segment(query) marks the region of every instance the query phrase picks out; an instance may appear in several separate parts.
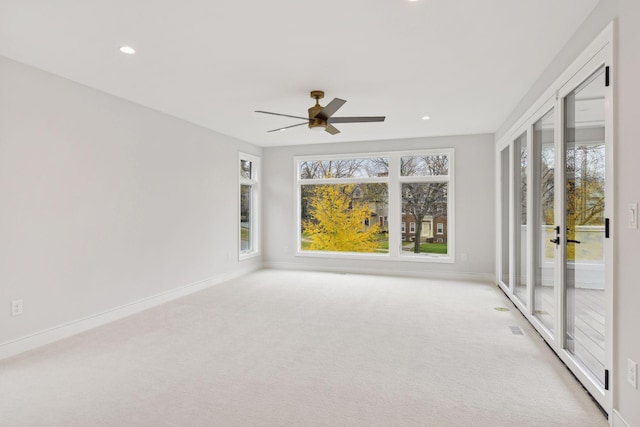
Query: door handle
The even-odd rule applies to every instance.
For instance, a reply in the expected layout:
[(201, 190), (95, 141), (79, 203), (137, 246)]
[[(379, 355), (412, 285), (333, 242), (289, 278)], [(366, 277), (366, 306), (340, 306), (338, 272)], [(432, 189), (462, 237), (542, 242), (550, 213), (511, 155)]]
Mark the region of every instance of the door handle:
[(558, 245), (560, 244), (560, 228), (559, 226), (555, 226), (554, 229), (556, 234), (555, 239), (551, 239), (550, 242), (555, 244)]
[(580, 244), (581, 242), (577, 240), (567, 239), (567, 243), (573, 243)]

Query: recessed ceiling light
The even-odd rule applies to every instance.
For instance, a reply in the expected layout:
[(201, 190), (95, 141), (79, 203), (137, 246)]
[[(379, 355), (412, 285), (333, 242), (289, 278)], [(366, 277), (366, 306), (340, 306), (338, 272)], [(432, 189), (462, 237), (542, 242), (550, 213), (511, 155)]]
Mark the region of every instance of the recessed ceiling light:
[(135, 54), (135, 49), (129, 46), (121, 46), (119, 50), (123, 53), (128, 54), (130, 55)]
[[(424, 116), (423, 115), (422, 120), (430, 120), (430, 116)], [(412, 1), (416, 1), (414, 0), (409, 0)]]

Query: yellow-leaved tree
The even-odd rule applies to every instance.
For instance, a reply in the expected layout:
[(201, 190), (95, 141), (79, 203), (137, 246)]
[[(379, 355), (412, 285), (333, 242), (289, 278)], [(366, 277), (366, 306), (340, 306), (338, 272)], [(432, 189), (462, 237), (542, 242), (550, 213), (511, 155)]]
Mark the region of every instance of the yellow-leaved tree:
[(371, 211), (366, 203), (358, 203), (351, 198), (355, 185), (339, 184), (341, 185), (320, 185), (314, 188), (310, 201), (310, 213), (311, 219), (304, 222), (303, 226), (304, 232), (311, 241), (308, 249), (313, 250), (359, 252), (373, 252), (378, 248), (377, 235), (380, 226), (376, 223), (366, 227), (371, 215)]

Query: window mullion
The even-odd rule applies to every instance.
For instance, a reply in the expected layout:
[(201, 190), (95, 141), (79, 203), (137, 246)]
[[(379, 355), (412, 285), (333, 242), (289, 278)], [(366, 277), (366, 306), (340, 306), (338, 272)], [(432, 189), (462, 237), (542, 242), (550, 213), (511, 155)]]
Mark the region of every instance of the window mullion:
[(419, 183), (442, 182), (446, 182), (450, 180), (449, 175), (435, 175), (431, 176), (409, 176), (399, 177), (399, 183)]
[(334, 178), (312, 179), (299, 179), (299, 185), (322, 185), (345, 184), (353, 184), (376, 183), (388, 183), (388, 177), (369, 177), (367, 178)]
[(389, 180), (388, 193), (389, 197), (388, 204), (389, 255), (393, 257), (398, 257), (401, 253), (401, 237), (400, 233), (401, 211), (401, 195), (399, 178), (400, 174), (400, 156), (389, 156)]

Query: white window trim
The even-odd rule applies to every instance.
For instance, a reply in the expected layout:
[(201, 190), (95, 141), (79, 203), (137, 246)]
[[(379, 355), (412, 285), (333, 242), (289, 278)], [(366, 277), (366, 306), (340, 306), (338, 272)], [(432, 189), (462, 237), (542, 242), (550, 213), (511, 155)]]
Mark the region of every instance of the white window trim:
[[(323, 258), (360, 259), (418, 262), (455, 263), (455, 187), (454, 182), (455, 172), (455, 151), (453, 148), (410, 150), (391, 152), (369, 152), (326, 155), (298, 156), (294, 157), (294, 192), (296, 224), (293, 239), (296, 249), (296, 256)], [(363, 253), (320, 251), (302, 251), (299, 231), (301, 227), (301, 217), (300, 189), (301, 185), (336, 184), (349, 184), (351, 183), (387, 183), (389, 196), (388, 210), (389, 238), (389, 252), (384, 254), (376, 253)], [(444, 256), (435, 254), (418, 254), (402, 253), (402, 234), (400, 225), (402, 218), (401, 187), (402, 183), (425, 183), (446, 181), (448, 185), (447, 209), (448, 237), (448, 254)], [(310, 161), (378, 158), (384, 157), (389, 159), (389, 175), (384, 177), (350, 178), (306, 179), (300, 179), (300, 163), (306, 161)], [(447, 155), (449, 159), (448, 175), (434, 176), (400, 176), (400, 158), (407, 156), (427, 156), (430, 155)]]
[(436, 224), (436, 234), (439, 235), (443, 235), (444, 233), (444, 223), (439, 222), (437, 223)]
[[(239, 152), (237, 165), (238, 181), (238, 209), (236, 217), (238, 218), (238, 259), (240, 261), (260, 256), (260, 220), (261, 216), (260, 195), (260, 185), (259, 187), (261, 167), (260, 162), (260, 157), (242, 152)], [(251, 243), (251, 250), (246, 252), (242, 251), (241, 225), (240, 223), (241, 201), (241, 189), (242, 185), (249, 185), (252, 187), (251, 196), (251, 231), (250, 235)], [(240, 171), (240, 162), (243, 160), (252, 161), (252, 178), (248, 179), (241, 176)]]

